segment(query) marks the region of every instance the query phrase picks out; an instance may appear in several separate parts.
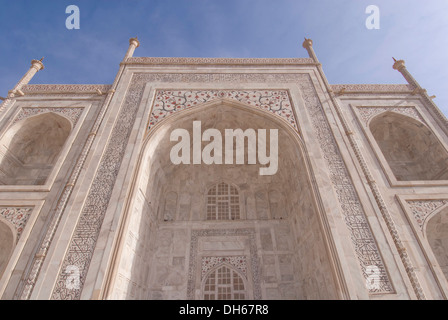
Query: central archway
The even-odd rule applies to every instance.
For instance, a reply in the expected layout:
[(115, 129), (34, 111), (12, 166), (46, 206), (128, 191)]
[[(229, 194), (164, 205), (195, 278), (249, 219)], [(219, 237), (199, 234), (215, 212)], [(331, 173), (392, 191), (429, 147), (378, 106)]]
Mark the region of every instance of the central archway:
[[(285, 122), (274, 115), (234, 102), (220, 101), (182, 111), (168, 117), (152, 128), (143, 147), (126, 215), (127, 223), (122, 232), (121, 248), (116, 260), (114, 276), (107, 296), (113, 299), (203, 299), (204, 282), (212, 261), (233, 261), (235, 269), (245, 284), (237, 296), (252, 297), (256, 299), (338, 299), (339, 287), (333, 269), (334, 261), (327, 247), (307, 163), (298, 133)], [(273, 175), (259, 175), (260, 164), (247, 164), (247, 144), (245, 164), (173, 164), (170, 160), (170, 151), (177, 142), (169, 141), (172, 130), (182, 128), (193, 134), (193, 121), (201, 121), (203, 131), (211, 127), (223, 133), (225, 129), (278, 129), (278, 171)], [(208, 201), (221, 201), (221, 211), (231, 210), (238, 213), (238, 218), (223, 214), (220, 219), (211, 219), (207, 212)], [(201, 142), (203, 148), (210, 142)], [(267, 143), (267, 155), (271, 151)]]

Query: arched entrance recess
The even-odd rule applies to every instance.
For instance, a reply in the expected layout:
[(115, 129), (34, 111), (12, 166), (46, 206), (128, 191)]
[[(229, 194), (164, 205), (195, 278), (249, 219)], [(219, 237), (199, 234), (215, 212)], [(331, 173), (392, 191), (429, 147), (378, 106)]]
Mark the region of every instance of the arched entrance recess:
[(54, 113), (50, 112), (30, 117), (14, 124), (5, 134), (0, 141), (0, 184), (5, 185), (42, 185), (46, 182), (71, 131), (72, 127), (71, 122), (64, 117)]
[[(165, 119), (152, 128), (144, 143), (126, 209), (125, 222), (122, 227), (106, 295), (113, 299), (203, 299), (204, 283), (210, 261), (216, 260), (235, 261), (244, 283), (244, 293), (238, 292), (239, 296), (267, 299), (338, 299), (340, 290), (333, 268), (335, 262), (327, 247), (313, 188), (305, 153), (297, 132), (276, 116), (238, 103), (226, 101), (217, 101), (179, 112)], [(201, 121), (202, 132), (210, 128), (216, 129), (224, 135), (225, 129), (278, 129), (278, 169), (275, 175), (259, 175), (259, 168), (266, 165), (248, 164), (246, 145), (245, 150), (245, 164), (173, 164), (170, 160), (170, 151), (179, 141), (170, 141), (170, 135), (174, 129), (186, 129), (193, 136), (193, 121)], [(232, 200), (225, 200), (231, 206), (239, 205), (238, 216), (234, 219), (207, 219), (207, 196), (212, 187), (221, 185), (223, 197), (233, 196)], [(211, 142), (203, 140), (201, 150)], [(219, 201), (220, 194), (217, 190), (213, 195)], [(271, 151), (267, 142), (267, 155)], [(228, 190), (223, 186), (236, 186)]]
[(407, 116), (392, 112), (385, 112), (372, 119), (369, 125), (371, 132), (396, 178), (399, 181), (440, 180), (448, 180), (448, 153), (438, 139), (426, 125), (414, 119)]

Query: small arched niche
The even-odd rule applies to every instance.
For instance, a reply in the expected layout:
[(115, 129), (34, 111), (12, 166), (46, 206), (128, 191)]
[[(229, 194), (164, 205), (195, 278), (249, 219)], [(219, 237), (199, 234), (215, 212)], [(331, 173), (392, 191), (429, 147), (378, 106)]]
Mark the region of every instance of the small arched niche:
[(438, 263), (448, 281), (448, 207), (446, 207), (434, 215), (429, 220), (426, 225), (426, 235), (431, 248), (436, 258)]
[(14, 234), (12, 230), (4, 221), (0, 220), (0, 280), (2, 276), (8, 263), (14, 247), (15, 242), (15, 238)]
[(386, 112), (375, 117), (370, 123), (370, 130), (397, 180), (402, 181), (443, 180), (448, 180), (448, 153), (437, 138), (427, 126), (420, 122), (407, 116), (391, 112)]
[(71, 129), (71, 122), (64, 117), (53, 113), (46, 113), (31, 117), (16, 123), (8, 130), (0, 141), (0, 184), (5, 185), (44, 185), (55, 164), (64, 144), (70, 133)]

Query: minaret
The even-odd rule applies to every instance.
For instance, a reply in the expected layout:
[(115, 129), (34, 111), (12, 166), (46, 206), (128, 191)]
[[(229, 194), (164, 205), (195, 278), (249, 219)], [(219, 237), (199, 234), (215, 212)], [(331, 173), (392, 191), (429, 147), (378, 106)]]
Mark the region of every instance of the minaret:
[(20, 91), (24, 85), (28, 84), (33, 77), (39, 70), (44, 69), (44, 66), (42, 62), (43, 58), (39, 59), (41, 60), (33, 60), (32, 59), (30, 68), (15, 86), (9, 93), (8, 98), (12, 98), (18, 95), (24, 95), (19, 92)]
[(124, 60), (125, 61), (127, 60), (125, 59), (132, 57), (134, 52), (137, 47), (139, 47), (140, 43), (137, 38), (136, 36), (135, 38), (131, 38), (129, 41), (129, 47), (125, 55)]
[(415, 88), (421, 88), (417, 81), (415, 80), (406, 68), (404, 60), (397, 60), (394, 58), (393, 57), (394, 62), (393, 67), (393, 69), (398, 70), (403, 76), (409, 84)]
[(11, 103), (14, 98), (18, 96), (23, 96), (24, 94), (22, 90), (20, 89), (22, 89), (24, 85), (28, 84), (33, 77), (39, 70), (44, 69), (43, 58), (39, 59), (41, 60), (34, 60), (34, 58), (31, 62), (31, 65), (29, 69), (20, 80), (14, 87), (13, 89), (8, 92), (8, 96), (4, 100), (4, 101), (0, 107), (0, 114), (4, 112)]
[(426, 89), (423, 89), (420, 85), (410, 73), (407, 69), (405, 65), (405, 60), (397, 60), (393, 58), (394, 61), (393, 68), (401, 73), (405, 79), (414, 89), (413, 94), (420, 94), (429, 107), (430, 111), (434, 113), (436, 119), (440, 121), (442, 125), (442, 129), (448, 132), (448, 121), (444, 114), (440, 110), (432, 100), (435, 96), (430, 97), (427, 93)]
[(318, 59), (316, 55), (312, 46), (313, 46), (313, 41), (310, 39), (305, 38), (304, 42), (302, 44), (303, 48), (305, 48), (306, 49), (308, 53), (310, 58), (311, 58), (317, 63), (319, 63)]

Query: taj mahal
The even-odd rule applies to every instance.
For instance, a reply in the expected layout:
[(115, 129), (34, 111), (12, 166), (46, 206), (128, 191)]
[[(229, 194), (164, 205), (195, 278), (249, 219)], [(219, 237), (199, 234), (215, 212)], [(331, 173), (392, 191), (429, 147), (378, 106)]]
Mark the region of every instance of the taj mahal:
[(310, 38), (302, 42), (307, 58), (177, 58), (133, 57), (140, 44), (138, 38), (131, 38), (113, 83), (100, 85), (60, 84), (28, 84), (44, 70), (43, 60), (32, 60), (31, 66), (0, 104), (0, 297), (4, 300), (374, 300), (443, 300), (448, 298), (448, 120), (408, 70), (403, 60), (391, 59), (391, 72), (400, 72), (408, 84), (329, 84)]

